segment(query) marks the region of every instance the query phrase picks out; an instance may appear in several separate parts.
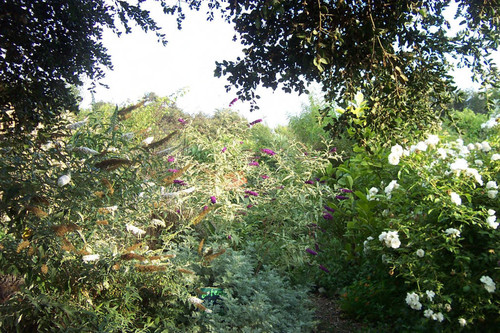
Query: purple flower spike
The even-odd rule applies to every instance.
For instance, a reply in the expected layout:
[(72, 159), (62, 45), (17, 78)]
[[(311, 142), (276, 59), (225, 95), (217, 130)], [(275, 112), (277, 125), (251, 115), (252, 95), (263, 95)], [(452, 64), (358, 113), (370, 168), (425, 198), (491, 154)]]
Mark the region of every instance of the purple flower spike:
[(275, 155), (276, 153), (273, 151), (269, 149), (263, 148), (265, 149), (261, 149), (262, 152), (271, 156)]
[(331, 153), (335, 153), (337, 150), (337, 148), (336, 147), (332, 148), (329, 152)]
[(324, 219), (328, 220), (332, 220), (333, 218), (333, 217), (330, 213), (326, 212), (325, 212), (323, 216)]
[(353, 193), (353, 191), (349, 189), (347, 189), (341, 188), (340, 191), (344, 193)]
[(234, 103), (238, 101), (238, 98), (235, 98), (229, 103), (229, 107), (231, 107), (235, 104)]
[(249, 204), (248, 203), (247, 208), (249, 208), (253, 207), (253, 204)]
[(254, 121), (253, 120), (250, 124), (249, 122), (249, 126), (252, 126), (258, 123), (262, 122), (262, 119), (258, 119)]
[(251, 166), (259, 166), (259, 163), (257, 161), (253, 161), (248, 164)]
[(224, 148), (220, 151), (223, 153), (227, 150), (227, 147), (222, 147)]
[(327, 269), (327, 268), (320, 264), (319, 267), (319, 268), (327, 273), (331, 272)]
[(305, 184), (314, 184), (314, 181), (312, 180), (309, 180), (305, 181)]
[(183, 180), (179, 180), (177, 179), (173, 181), (174, 183), (175, 184), (180, 186), (184, 186), (187, 185)]
[(320, 249), (318, 243), (315, 243), (315, 247), (316, 251), (320, 251)]
[(179, 118), (178, 121), (179, 123), (183, 124), (187, 121), (182, 118)]
[(318, 253), (315, 251), (309, 248), (307, 248), (306, 251), (307, 252), (313, 255), (317, 255)]
[(339, 200), (345, 200), (350, 198), (345, 196), (339, 195), (338, 194), (335, 198)]
[(213, 205), (214, 204), (217, 202), (217, 201), (215, 196), (211, 196), (210, 199)]
[(333, 213), (334, 212), (336, 211), (332, 208), (326, 205), (324, 205), (324, 208), (328, 211)]
[(231, 235), (228, 235), (228, 240), (231, 240), (232, 239)]
[(246, 191), (245, 192), (245, 193), (253, 196), (258, 196), (258, 193), (253, 191), (248, 190)]
[(207, 210), (208, 208), (209, 207), (205, 205), (203, 208), (203, 211)]

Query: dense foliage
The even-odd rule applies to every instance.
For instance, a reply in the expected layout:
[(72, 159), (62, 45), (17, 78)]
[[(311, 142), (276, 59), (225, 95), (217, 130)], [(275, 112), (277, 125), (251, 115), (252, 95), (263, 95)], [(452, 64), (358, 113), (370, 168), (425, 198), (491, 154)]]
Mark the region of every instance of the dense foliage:
[(421, 331), (451, 331), (461, 329), (468, 331), (494, 332), (498, 324), (498, 313), (500, 306), (496, 284), (499, 280), (499, 238), (497, 217), (500, 150), (497, 116), (483, 123), (482, 129), (475, 141), (454, 140), (446, 136), (428, 135), (426, 140), (385, 147), (378, 143), (372, 143), (369, 154), (361, 147), (354, 147), (355, 155), (338, 167), (331, 169), (333, 186), (343, 186), (346, 194), (331, 198), (329, 205), (331, 212), (325, 210), (325, 221), (319, 225), (325, 232), (320, 234), (318, 259), (328, 264), (333, 275), (319, 278), (321, 285), (341, 295), (344, 309), (356, 316), (386, 323), (388, 330)]
[[(497, 49), (500, 23), (498, 2), (457, 1), (456, 18), (460, 23), (459, 32), (455, 35), (449, 32), (450, 23), (444, 14), (451, 2), (445, 1), (250, 1), (236, 1), (229, 16), (235, 23), (235, 28), (245, 48), (245, 56), (239, 60), (218, 62), (217, 75), (227, 75), (231, 86), (238, 86), (238, 95), (243, 99), (255, 99), (254, 90), (259, 84), (276, 89), (281, 83), (284, 90), (304, 92), (309, 82), (321, 82), (329, 100), (343, 102), (352, 99), (359, 90), (366, 96), (370, 112), (366, 114), (367, 122), (363, 126), (379, 134), (382, 140), (406, 133), (398, 129), (402, 122), (412, 131), (428, 130), (439, 121), (439, 112), (449, 101), (453, 89), (448, 71), (451, 64), (449, 55), (458, 58), (461, 65), (470, 67), (489, 84), (494, 84), (497, 71), (489, 52)], [(327, 129), (335, 135), (343, 134), (352, 114), (346, 113)]]
[[(311, 286), (307, 276), (299, 274), (308, 261), (307, 249), (312, 243), (310, 224), (319, 219), (321, 198), (330, 189), (315, 181), (314, 176), (323, 174), (333, 155), (327, 151), (313, 153), (291, 138), (276, 136), (257, 121), (252, 126), (235, 114), (222, 110), (209, 118), (204, 116), (190, 117), (178, 110), (169, 98), (158, 98), (119, 110), (107, 104), (96, 105), (93, 111), (81, 115), (78, 122), (68, 125), (63, 121), (50, 130), (42, 128), (26, 136), (24, 142), (6, 138), (2, 141), (1, 178), (0, 276), (14, 276), (22, 280), (18, 294), (7, 293), (7, 285), (0, 285), (2, 297), (0, 308), (2, 330), (125, 331), (129, 332), (262, 331), (304, 332), (314, 325), (307, 294)], [(203, 302), (205, 286), (224, 289), (220, 303)]]

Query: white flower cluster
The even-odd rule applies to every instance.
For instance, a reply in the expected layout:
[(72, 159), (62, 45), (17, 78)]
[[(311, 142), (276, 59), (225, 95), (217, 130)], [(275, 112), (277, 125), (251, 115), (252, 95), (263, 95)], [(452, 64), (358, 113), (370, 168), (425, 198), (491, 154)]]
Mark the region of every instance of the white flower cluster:
[(158, 219), (152, 219), (151, 222), (152, 225), (156, 227), (166, 227), (166, 223), (162, 220)]
[(450, 236), (454, 238), (459, 237), (460, 237), (460, 231), (454, 228), (449, 228), (445, 230), (445, 233)]
[(71, 180), (71, 176), (72, 175), (68, 174), (60, 177), (59, 178), (57, 182), (58, 186), (61, 187), (62, 187), (68, 184)]
[(416, 255), (421, 258), (424, 257), (425, 253), (426, 252), (422, 249), (418, 249), (416, 252)]
[(400, 185), (398, 184), (396, 180), (392, 180), (386, 188), (385, 186), (385, 190), (384, 190), (386, 194), (388, 199), (391, 199), (392, 195), (393, 194), (391, 194), (393, 190), (399, 188)]
[(429, 309), (428, 309), (424, 311), (424, 316), (433, 320), (441, 322), (444, 321), (444, 315), (440, 312), (434, 313), (433, 310)]
[(480, 279), (480, 280), (483, 284), (484, 288), (490, 293), (491, 293), (495, 292), (496, 288), (496, 285), (494, 281), (488, 276), (482, 276)]
[(417, 310), (421, 310), (422, 306), (421, 302), (420, 304), (420, 299), (418, 295), (414, 292), (410, 293), (407, 293), (406, 300), (406, 302), (412, 309)]
[(100, 255), (98, 254), (95, 254), (91, 255), (86, 255), (82, 256), (82, 260), (85, 262), (87, 262), (96, 261), (100, 259)]
[(375, 195), (377, 195), (378, 191), (379, 190), (375, 187), (373, 187), (369, 189), (367, 197), (367, 200), (372, 201), (375, 199)]
[(432, 303), (434, 296), (435, 298), (435, 292), (431, 290), (426, 290), (426, 295)]
[(498, 125), (498, 120), (497, 120), (500, 116), (500, 114), (492, 117), (487, 121), (485, 123), (481, 124), (481, 128), (484, 129), (490, 129)]
[(146, 234), (146, 231), (143, 230), (130, 224), (126, 224), (126, 230), (139, 237), (144, 236), (142, 235)]
[(398, 165), (401, 157), (403, 156), (404, 152), (403, 147), (398, 144), (394, 145), (396, 146), (391, 147), (391, 152), (388, 158), (390, 164), (393, 165)]
[(486, 185), (487, 194), (490, 199), (495, 199), (498, 193), (498, 186), (496, 182), (497, 181), (488, 181)]
[[(454, 162), (450, 164), (450, 170), (457, 176), (461, 175), (462, 170), (466, 176), (474, 177), (474, 178), (478, 184), (479, 183), (482, 187), (483, 183), (482, 178), (477, 169), (471, 168), (469, 167), (468, 163), (465, 159), (461, 158), (457, 158)], [(480, 164), (483, 162), (479, 160), (475, 162), (476, 164)], [(478, 161), (481, 163), (477, 163)]]
[(488, 216), (486, 220), (487, 224), (493, 229), (497, 229), (497, 228), (499, 224), (500, 223), (496, 222), (496, 214), (495, 210), (489, 209), (488, 212)]
[(388, 247), (394, 248), (395, 249), (400, 247), (401, 243), (399, 239), (398, 232), (396, 231), (391, 231), (387, 232), (383, 231), (379, 236), (379, 240), (383, 242)]
[(154, 136), (149, 136), (151, 137), (148, 137), (142, 141), (143, 146), (147, 146), (151, 144), (153, 142), (154, 138)]
[(460, 206), (462, 202), (460, 196), (456, 193), (454, 192), (452, 192), (450, 193), (451, 201), (458, 206)]

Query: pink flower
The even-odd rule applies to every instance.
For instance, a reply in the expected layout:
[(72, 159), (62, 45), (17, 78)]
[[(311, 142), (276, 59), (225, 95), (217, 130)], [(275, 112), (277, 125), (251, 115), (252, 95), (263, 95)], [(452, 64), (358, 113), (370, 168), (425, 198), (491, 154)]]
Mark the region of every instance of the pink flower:
[(262, 152), (271, 156), (275, 155), (276, 153), (273, 151), (269, 149), (261, 149)]
[(175, 161), (175, 157), (171, 156), (168, 156), (168, 157), (167, 161), (170, 162), (174, 162)]
[(319, 268), (327, 273), (329, 273), (329, 270), (325, 267), (320, 264), (319, 267)]
[(261, 178), (263, 179), (267, 179), (270, 177), (266, 175), (261, 175)]
[(323, 218), (327, 220), (332, 220), (333, 218), (333, 217), (330, 213), (326, 212), (323, 214)]
[(215, 196), (211, 196), (210, 199), (213, 205), (214, 204), (217, 202), (217, 201)]
[(187, 121), (182, 118), (179, 118), (178, 121), (179, 123), (183, 124)]
[(188, 185), (182, 180), (175, 179), (174, 182), (174, 184), (181, 186), (183, 186)]
[(249, 127), (250, 127), (258, 123), (262, 122), (262, 119), (258, 119), (254, 121), (250, 123), (249, 122)]
[(229, 103), (229, 107), (231, 107), (235, 104), (234, 103), (238, 101), (238, 98), (235, 98)]
[(307, 252), (313, 255), (317, 255), (318, 253), (315, 251), (309, 248), (307, 248), (306, 251)]
[(253, 196), (258, 196), (258, 193), (256, 192), (247, 190), (246, 192), (245, 190), (245, 193)]
[(227, 150), (227, 147), (222, 147), (224, 148), (220, 151), (223, 153)]
[(251, 166), (259, 166), (259, 163), (257, 161), (253, 161), (248, 164)]

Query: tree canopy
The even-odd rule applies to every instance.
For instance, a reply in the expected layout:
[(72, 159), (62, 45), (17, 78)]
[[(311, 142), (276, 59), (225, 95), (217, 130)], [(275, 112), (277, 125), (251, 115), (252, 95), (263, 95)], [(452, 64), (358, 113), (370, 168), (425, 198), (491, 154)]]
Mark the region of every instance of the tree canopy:
[[(418, 124), (432, 123), (437, 114), (425, 110), (435, 110), (449, 102), (451, 87), (449, 55), (455, 57), (461, 66), (472, 67), (477, 79), (495, 85), (497, 70), (490, 56), (499, 44), (500, 6), (498, 1), (456, 0), (455, 18), (461, 22), (459, 33), (452, 35), (448, 33), (450, 25), (443, 13), (452, 1), (340, 0), (336, 1), (316, 0), (291, 1), (269, 0), (204, 0), (208, 5), (208, 20), (218, 13), (235, 26), (235, 39), (239, 38), (244, 47), (245, 56), (234, 60), (225, 60), (216, 64), (215, 76), (227, 76), (229, 89), (235, 86), (239, 99), (256, 101), (255, 89), (260, 85), (276, 89), (281, 85), (285, 91), (304, 93), (309, 82), (320, 82), (329, 98), (348, 100), (360, 91), (369, 97), (370, 112), (365, 121), (380, 129), (397, 127), (399, 123)], [(147, 0), (137, 0), (134, 5), (126, 1), (86, 1), (82, 0), (56, 1), (7, 0), (0, 10), (0, 101), (2, 122), (8, 119), (24, 126), (49, 119), (63, 109), (75, 109), (77, 102), (69, 87), (81, 85), (81, 76), (86, 76), (97, 82), (104, 76), (103, 67), (112, 68), (111, 60), (101, 40), (103, 28), (109, 28), (117, 34), (131, 31), (130, 22), (145, 30), (155, 32), (160, 42), (167, 43), (160, 27), (141, 6)], [(162, 6), (164, 13), (176, 15), (180, 27), (186, 9), (200, 10), (203, 0), (174, 1), (154, 0)], [(9, 110), (15, 110), (10, 117)]]
[[(400, 127), (401, 123), (417, 125), (417, 129), (436, 120), (438, 113), (428, 111), (435, 110), (449, 102), (452, 80), (448, 73), (451, 65), (449, 56), (453, 56), (460, 65), (472, 68), (477, 79), (490, 84), (495, 83), (497, 73), (495, 65), (490, 56), (492, 50), (496, 50), (499, 42), (500, 6), (498, 1), (480, 1), (463, 0), (457, 1), (455, 17), (460, 23), (460, 29), (455, 35), (449, 34), (450, 25), (444, 13), (452, 1), (347, 1), (304, 0), (300, 1), (235, 1), (230, 15), (235, 25), (237, 34), (245, 46), (245, 57), (232, 61), (224, 61), (217, 64), (217, 75), (227, 75), (231, 85), (237, 87), (240, 99), (255, 99), (254, 91), (259, 84), (276, 89), (280, 83), (285, 91), (305, 92), (307, 84), (313, 81), (321, 83), (329, 98), (337, 100), (351, 100), (359, 90), (367, 97), (371, 112), (366, 117), (366, 123), (378, 130)], [(330, 130), (337, 131), (344, 127), (349, 114), (345, 114)]]

